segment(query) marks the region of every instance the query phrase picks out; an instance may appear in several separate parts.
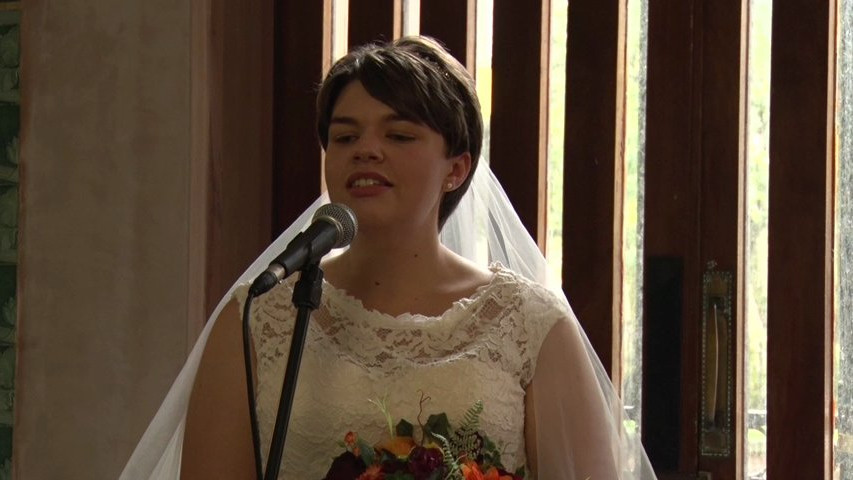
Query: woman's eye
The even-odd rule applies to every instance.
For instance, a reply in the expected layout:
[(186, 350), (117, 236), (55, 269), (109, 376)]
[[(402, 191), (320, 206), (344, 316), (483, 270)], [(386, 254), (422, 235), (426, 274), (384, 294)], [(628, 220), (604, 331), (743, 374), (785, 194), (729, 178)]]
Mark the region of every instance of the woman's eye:
[(405, 134), (401, 134), (391, 133), (392, 134), (388, 134), (388, 138), (394, 141), (401, 142), (409, 142), (414, 140), (415, 138), (414, 136)]
[(334, 142), (339, 144), (343, 144), (352, 143), (357, 137), (353, 134), (339, 134), (332, 137)]

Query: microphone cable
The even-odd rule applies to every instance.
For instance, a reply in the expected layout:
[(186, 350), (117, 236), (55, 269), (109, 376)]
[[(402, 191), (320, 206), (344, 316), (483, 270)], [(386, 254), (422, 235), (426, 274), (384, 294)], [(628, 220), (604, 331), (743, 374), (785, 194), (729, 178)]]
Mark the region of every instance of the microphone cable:
[(254, 378), (252, 363), (251, 338), (250, 317), (251, 305), (254, 299), (253, 293), (250, 288), (243, 309), (242, 324), (243, 349), (248, 401), (250, 419), (254, 461), (256, 474), (256, 479), (263, 479), (263, 474), (259, 433), (259, 425), (257, 417)]

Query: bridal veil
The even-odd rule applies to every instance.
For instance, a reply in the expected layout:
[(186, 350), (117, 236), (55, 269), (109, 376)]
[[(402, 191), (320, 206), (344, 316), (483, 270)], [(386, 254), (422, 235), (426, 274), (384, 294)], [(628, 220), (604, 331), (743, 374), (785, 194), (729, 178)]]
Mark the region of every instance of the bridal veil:
[[(606, 463), (600, 458), (574, 458), (575, 447), (585, 441), (606, 443), (607, 463), (615, 465), (619, 472), (601, 473), (604, 478), (655, 479), (654, 473), (637, 436), (625, 430), (622, 404), (611, 382), (574, 315), (555, 327), (564, 329), (559, 334), (578, 348), (566, 348), (563, 343), (546, 341), (541, 350), (538, 365), (556, 365), (564, 368), (537, 368), (531, 392), (537, 427), (537, 454), (540, 480), (574, 479), (580, 464)], [(481, 164), (476, 171), (470, 188), (441, 231), (442, 243), (461, 255), (484, 266), (496, 261), (524, 276), (550, 288), (569, 306), (563, 293), (547, 275), (546, 260), (524, 227), (499, 183), (486, 164)], [(251, 282), (284, 248), (291, 239), (308, 225), (315, 210), (329, 199), (322, 195), (254, 261), (231, 287), (214, 311), (157, 413), (147, 429), (121, 474), (121, 480), (158, 479), (178, 479), (187, 410), (194, 381), (206, 342), (215, 321), (237, 286)], [(572, 413), (575, 403), (596, 404), (595, 412), (581, 421)]]

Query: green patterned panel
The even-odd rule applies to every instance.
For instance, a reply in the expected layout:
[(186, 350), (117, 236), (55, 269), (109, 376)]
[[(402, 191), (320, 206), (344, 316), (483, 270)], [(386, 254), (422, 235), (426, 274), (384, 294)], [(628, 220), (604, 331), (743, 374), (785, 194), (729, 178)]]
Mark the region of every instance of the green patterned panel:
[(19, 198), (18, 189), (18, 180), (20, 113), (19, 67), (20, 59), (20, 4), (15, 2), (0, 2), (0, 480), (11, 479), (12, 442), (15, 364), (16, 324), (17, 252)]

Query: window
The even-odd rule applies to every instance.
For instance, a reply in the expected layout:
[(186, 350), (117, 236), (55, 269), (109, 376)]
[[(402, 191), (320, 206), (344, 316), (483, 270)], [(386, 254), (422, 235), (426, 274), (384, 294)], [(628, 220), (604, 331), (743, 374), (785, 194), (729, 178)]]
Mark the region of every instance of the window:
[(834, 313), (835, 321), (833, 349), (834, 381), (834, 419), (833, 444), (834, 452), (833, 479), (838, 480), (853, 480), (853, 0), (839, 0), (839, 29), (836, 77), (838, 82), (836, 134), (835, 237), (835, 297)]
[(760, 479), (766, 472), (767, 404), (767, 278), (769, 142), (770, 96), (770, 38), (772, 0), (750, 0), (749, 5), (747, 76), (746, 170), (745, 255), (745, 352), (744, 357), (745, 423), (744, 430), (745, 440), (744, 471), (746, 479)]
[(628, 6), (626, 50), (627, 54), (627, 73), (625, 103), (625, 151), (623, 172), (622, 253), (623, 274), (622, 279), (622, 378), (621, 393), (626, 412), (629, 432), (639, 432), (641, 420), (642, 379), (643, 257), (644, 179), (645, 139), (646, 49), (648, 36), (648, 0), (629, 0)]

